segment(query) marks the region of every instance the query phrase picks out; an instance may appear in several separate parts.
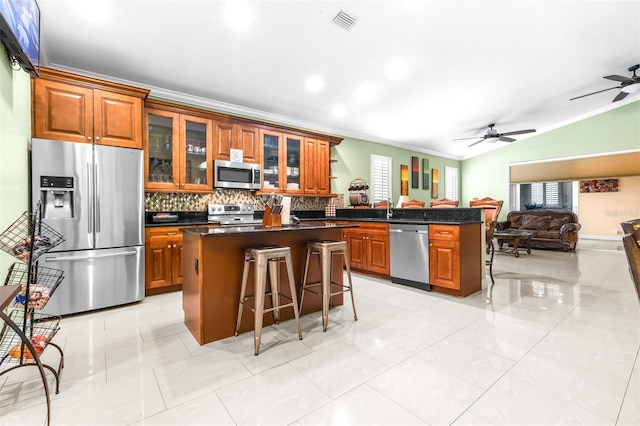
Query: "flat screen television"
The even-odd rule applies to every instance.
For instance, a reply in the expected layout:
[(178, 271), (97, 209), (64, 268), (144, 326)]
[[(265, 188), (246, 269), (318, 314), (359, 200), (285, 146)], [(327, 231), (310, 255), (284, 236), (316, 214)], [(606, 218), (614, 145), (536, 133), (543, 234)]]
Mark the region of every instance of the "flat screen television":
[(5, 47), (11, 61), (16, 62), (27, 72), (32, 75), (37, 77), (39, 73), (40, 37), (40, 11), (36, 0), (0, 0), (0, 40)]

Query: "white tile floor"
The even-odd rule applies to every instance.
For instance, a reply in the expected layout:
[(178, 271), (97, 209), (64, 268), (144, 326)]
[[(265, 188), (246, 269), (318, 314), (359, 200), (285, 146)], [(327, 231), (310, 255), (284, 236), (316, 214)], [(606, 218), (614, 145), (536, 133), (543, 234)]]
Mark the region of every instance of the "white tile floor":
[[(182, 322), (181, 293), (150, 297), (140, 304), (64, 319), (54, 341), (64, 347), (66, 363), (62, 376), (60, 393), (52, 397), (52, 425), (252, 425), (261, 424), (284, 425), (415, 425), (548, 425), (553, 424), (640, 425), (640, 308), (619, 242), (581, 241), (577, 252), (535, 250), (516, 259), (511, 254), (497, 253), (494, 266), (495, 286), (463, 299), (420, 291), (357, 275), (354, 282), (359, 321), (354, 322), (349, 305), (331, 310), (329, 330), (323, 334), (319, 314), (303, 317), (304, 340), (298, 341), (292, 322), (266, 328), (260, 356), (253, 356), (251, 333), (199, 347)], [(34, 368), (20, 368), (0, 377), (0, 425), (43, 425), (45, 417), (44, 394)], [(46, 350), (43, 359), (54, 365), (56, 351)]]

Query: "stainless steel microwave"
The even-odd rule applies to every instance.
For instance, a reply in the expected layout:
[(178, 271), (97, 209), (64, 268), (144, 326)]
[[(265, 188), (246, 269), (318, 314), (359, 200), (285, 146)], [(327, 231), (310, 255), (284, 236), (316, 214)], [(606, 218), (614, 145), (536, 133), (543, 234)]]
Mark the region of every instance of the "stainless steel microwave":
[(257, 190), (261, 188), (261, 167), (259, 164), (234, 162), (221, 160), (214, 160), (214, 187), (219, 188)]

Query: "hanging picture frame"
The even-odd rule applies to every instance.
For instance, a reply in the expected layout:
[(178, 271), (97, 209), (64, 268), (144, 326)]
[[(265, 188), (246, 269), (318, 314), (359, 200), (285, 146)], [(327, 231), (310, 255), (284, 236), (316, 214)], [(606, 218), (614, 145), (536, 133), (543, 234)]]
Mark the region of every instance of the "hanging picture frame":
[(420, 188), (419, 187), (419, 161), (418, 157), (413, 157), (412, 155), (411, 160), (411, 188), (416, 189)]
[(431, 198), (438, 198), (438, 169), (431, 169), (432, 179), (432, 187)]
[(422, 159), (422, 182), (423, 188), (424, 190), (428, 190), (430, 186), (429, 183), (429, 160), (427, 159)]

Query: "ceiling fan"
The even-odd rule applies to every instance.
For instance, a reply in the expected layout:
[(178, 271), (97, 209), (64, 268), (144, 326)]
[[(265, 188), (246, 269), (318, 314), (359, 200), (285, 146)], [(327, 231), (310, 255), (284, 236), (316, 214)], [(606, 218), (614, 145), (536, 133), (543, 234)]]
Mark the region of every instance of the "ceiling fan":
[(460, 140), (464, 140), (475, 139), (479, 137), (482, 138), (467, 147), (471, 147), (487, 139), (490, 142), (495, 142), (494, 138), (500, 141), (507, 142), (511, 143), (517, 140), (509, 137), (508, 136), (530, 133), (537, 131), (534, 129), (521, 130), (502, 133), (498, 133), (498, 131), (494, 129), (495, 123), (493, 123), (488, 125), (488, 129), (485, 135), (475, 137), (454, 139), (454, 141)]
[(620, 93), (614, 98), (612, 102), (620, 101), (625, 98), (628, 94), (640, 91), (640, 77), (636, 75), (636, 70), (640, 69), (640, 64), (636, 64), (628, 68), (628, 71), (634, 74), (630, 77), (615, 75), (604, 76), (603, 78), (610, 80), (621, 82), (619, 86), (601, 90), (591, 93), (573, 98), (569, 100), (573, 100), (610, 90), (621, 89)]

